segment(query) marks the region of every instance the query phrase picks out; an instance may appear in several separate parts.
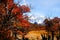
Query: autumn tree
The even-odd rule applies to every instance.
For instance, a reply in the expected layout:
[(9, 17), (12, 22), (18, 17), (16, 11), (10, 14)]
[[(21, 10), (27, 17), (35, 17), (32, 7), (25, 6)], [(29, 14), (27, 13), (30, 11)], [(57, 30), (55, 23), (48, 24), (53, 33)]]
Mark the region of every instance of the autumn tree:
[(46, 19), (44, 21), (46, 28), (46, 29), (48, 33), (51, 32), (52, 38), (52, 40), (54, 40), (54, 31), (52, 30), (53, 24), (54, 23), (50, 20)]
[[(12, 28), (13, 30), (16, 30), (15, 28), (17, 28), (18, 25), (19, 27), (26, 28), (26, 27), (29, 27), (30, 25), (29, 23), (28, 20), (26, 20), (26, 17), (23, 16), (24, 13), (26, 13), (26, 12), (30, 12), (30, 10), (28, 6), (24, 5), (21, 6), (21, 5), (17, 6), (18, 4), (16, 4), (14, 3), (14, 0), (0, 0), (0, 31), (1, 33), (5, 33), (6, 34), (8, 33), (10, 35), (8, 32), (9, 32), (10, 29), (13, 33)], [(10, 37), (10, 36), (7, 35), (6, 36), (4, 34), (2, 34), (2, 36), (4, 35), (7, 38), (7, 36)], [(8, 32), (7, 31), (8, 31)], [(17, 32), (17, 31), (16, 31)], [(0, 37), (1, 38), (1, 37)], [(4, 39), (3, 40), (4, 40)]]
[(55, 33), (53, 32), (58, 32), (59, 31), (60, 23), (60, 18), (56, 17), (54, 17), (54, 18), (49, 20), (47, 19), (44, 20), (44, 22), (46, 26), (46, 30), (51, 32), (52, 36), (52, 40), (54, 40), (53, 37), (54, 39), (54, 35)]

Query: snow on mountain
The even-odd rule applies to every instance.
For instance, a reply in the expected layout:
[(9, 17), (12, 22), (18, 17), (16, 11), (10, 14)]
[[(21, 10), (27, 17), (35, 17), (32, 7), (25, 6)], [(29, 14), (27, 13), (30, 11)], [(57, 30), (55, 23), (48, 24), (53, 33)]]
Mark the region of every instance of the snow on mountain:
[(44, 21), (45, 17), (46, 16), (40, 16), (38, 17), (32, 16), (28, 19), (31, 19), (29, 20), (31, 23), (38, 22), (36, 23), (40, 24)]

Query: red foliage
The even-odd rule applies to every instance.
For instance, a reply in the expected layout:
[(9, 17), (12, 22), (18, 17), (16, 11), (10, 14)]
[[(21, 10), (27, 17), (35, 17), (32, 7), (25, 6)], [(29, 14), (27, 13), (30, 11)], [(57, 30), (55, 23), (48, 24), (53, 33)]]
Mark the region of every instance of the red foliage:
[(2, 4), (3, 3), (13, 3), (13, 0), (0, 0)]
[(21, 13), (21, 9), (18, 7), (14, 7), (16, 8), (13, 8), (12, 12), (13, 14), (20, 13)]
[(22, 10), (23, 13), (28, 12), (30, 12), (30, 8), (27, 6), (23, 5), (21, 6)]
[(18, 20), (24, 19), (23, 18), (23, 14), (22, 13), (16, 16)]
[(0, 5), (0, 14), (5, 15), (6, 11), (3, 7), (4, 6)]
[(55, 24), (52, 28), (53, 31), (57, 31), (58, 29), (58, 24)]
[(26, 20), (22, 20), (21, 23), (22, 23), (24, 27), (29, 27), (30, 25), (30, 23)]
[[(18, 5), (13, 2), (13, 0), (1, 0), (2, 2), (0, 3), (0, 14), (1, 14), (0, 21), (1, 22), (1, 25), (0, 26), (1, 26), (0, 32), (2, 28), (2, 32), (4, 33), (2, 35), (4, 35), (4, 37), (8, 37), (11, 36), (11, 31), (13, 33), (13, 32), (10, 27), (12, 26), (13, 30), (15, 30), (14, 27), (20, 26), (20, 27), (23, 26), (24, 28), (26, 28), (30, 26), (30, 23), (26, 20), (23, 18), (24, 16), (23, 16), (23, 13), (30, 12), (30, 10), (29, 7), (23, 5), (19, 7), (19, 6), (17, 6)], [(18, 33), (22, 34), (22, 32), (20, 32), (20, 30), (16, 31)], [(16, 30), (18, 29), (16, 28)], [(27, 18), (27, 17), (24, 17)], [(1, 25), (3, 25), (1, 26)], [(18, 21), (19, 21), (19, 22)], [(3, 26), (3, 27), (2, 27)], [(6, 32), (5, 31), (6, 31)]]
[(47, 26), (48, 22), (49, 22), (49, 24), (52, 24), (50, 22), (52, 22), (53, 25), (51, 25), (50, 27), (48, 26), (46, 27), (46, 30), (50, 30), (50, 31), (58, 31), (59, 28), (59, 25), (60, 25), (59, 21), (60, 22), (60, 18), (57, 17), (55, 17), (56, 18), (50, 19), (50, 22), (49, 22), (49, 20), (45, 19), (45, 21), (44, 21)]
[(11, 10), (14, 4), (13, 3), (9, 3), (7, 6), (8, 10)]
[(3, 3), (6, 3), (8, 1), (6, 0), (0, 0), (2, 4)]
[(7, 0), (8, 2), (9, 3), (13, 3), (13, 0)]

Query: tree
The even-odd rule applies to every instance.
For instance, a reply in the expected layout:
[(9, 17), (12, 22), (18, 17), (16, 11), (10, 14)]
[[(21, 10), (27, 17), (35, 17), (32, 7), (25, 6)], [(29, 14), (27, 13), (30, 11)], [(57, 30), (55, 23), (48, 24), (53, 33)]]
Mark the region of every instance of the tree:
[(53, 22), (51, 20), (45, 19), (44, 22), (46, 26), (46, 30), (47, 30), (49, 34), (49, 30), (51, 32), (52, 36), (52, 40), (54, 40), (54, 31), (52, 30), (53, 24)]
[(50, 31), (53, 25), (53, 22), (47, 19), (44, 20), (44, 21), (46, 28), (47, 31)]
[[(28, 27), (29, 25), (28, 24), (29, 24), (28, 20), (25, 19), (23, 15), (24, 13), (26, 13), (26, 12), (30, 12), (30, 8), (28, 6), (25, 5), (22, 5), (23, 6), (19, 5), (19, 6), (17, 6), (18, 4), (16, 4), (14, 3), (14, 0), (0, 0), (0, 31), (1, 33), (5, 33), (6, 32), (6, 33), (9, 33), (7, 31), (11, 30), (11, 32), (14, 32), (12, 31), (12, 27), (14, 29), (14, 27), (20, 26), (21, 27), (21, 26), (25, 26), (26, 27), (27, 26)], [(4, 34), (2, 34), (2, 37), (4, 35), (5, 37), (7, 37), (7, 35), (6, 36)], [(19, 23), (19, 25), (18, 24)], [(10, 36), (8, 38), (9, 38)], [(2, 31), (3, 31), (3, 32)], [(10, 34), (9, 35), (10, 35)], [(1, 37), (0, 38), (1, 38)]]
[(47, 19), (46, 18), (44, 22), (46, 26), (46, 30), (51, 32), (52, 36), (52, 40), (55, 40), (53, 39), (54, 35), (54, 31), (55, 32), (59, 31), (60, 27), (59, 29), (60, 25), (59, 21), (60, 23), (60, 18), (56, 17), (54, 17), (54, 18), (49, 20)]

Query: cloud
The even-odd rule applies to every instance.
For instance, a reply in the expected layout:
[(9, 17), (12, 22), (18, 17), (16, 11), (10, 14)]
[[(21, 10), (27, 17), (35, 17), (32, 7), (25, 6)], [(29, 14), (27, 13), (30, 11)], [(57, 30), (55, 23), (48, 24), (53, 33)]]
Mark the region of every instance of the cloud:
[(42, 16), (42, 15), (38, 17), (34, 16), (32, 16), (28, 19), (31, 19), (29, 21), (32, 23), (37, 22), (39, 24), (43, 22), (45, 18), (45, 16)]

